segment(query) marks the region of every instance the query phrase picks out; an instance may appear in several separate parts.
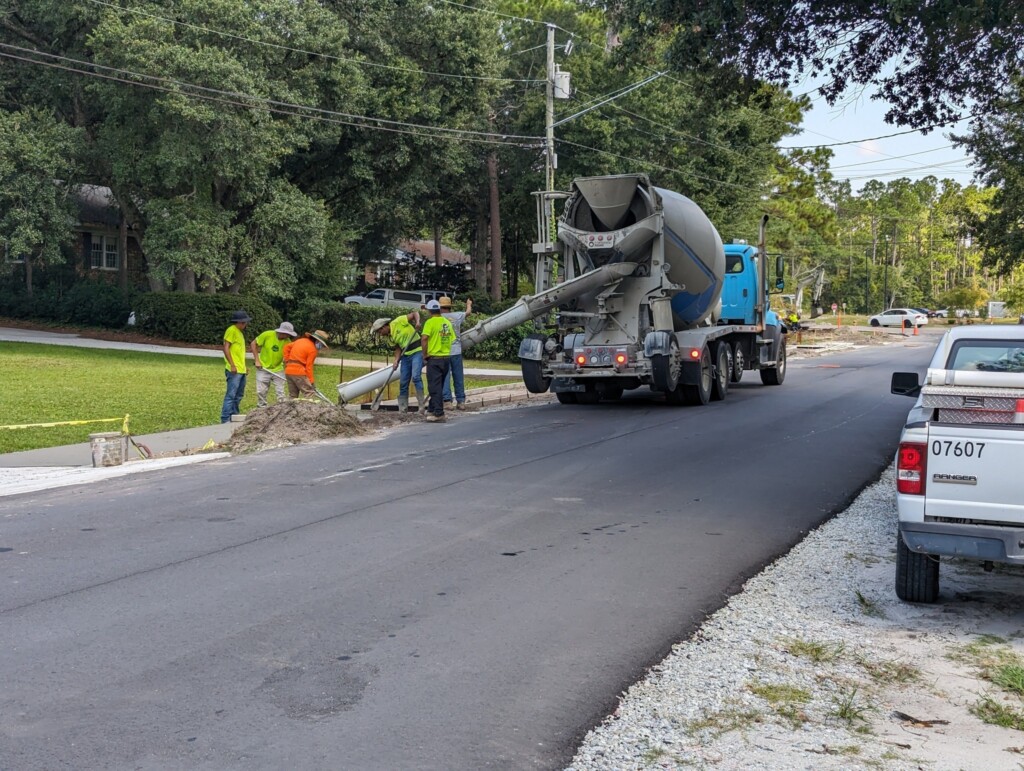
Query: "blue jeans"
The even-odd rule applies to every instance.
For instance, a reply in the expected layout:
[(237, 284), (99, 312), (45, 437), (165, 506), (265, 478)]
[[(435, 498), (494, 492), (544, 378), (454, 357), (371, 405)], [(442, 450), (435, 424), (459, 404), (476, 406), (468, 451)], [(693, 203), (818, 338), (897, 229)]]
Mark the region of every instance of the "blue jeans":
[(454, 387), (455, 401), (460, 404), (465, 403), (466, 399), (464, 383), (464, 375), (463, 356), (460, 354), (454, 354), (449, 357), (451, 376), (449, 380), (446, 376), (443, 389), (443, 400), (446, 402), (452, 402), (452, 391)]
[(233, 373), (229, 370), (225, 370), (226, 380), (226, 391), (223, 403), (221, 415), (221, 423), (226, 423), (230, 421), (231, 416), (240, 412), (239, 406), (245, 391), (246, 373)]
[(411, 379), (417, 392), (422, 391), (423, 387), (422, 379), (423, 361), (422, 350), (411, 354), (403, 355), (400, 361), (400, 383), (399, 396), (409, 396), (409, 385)]

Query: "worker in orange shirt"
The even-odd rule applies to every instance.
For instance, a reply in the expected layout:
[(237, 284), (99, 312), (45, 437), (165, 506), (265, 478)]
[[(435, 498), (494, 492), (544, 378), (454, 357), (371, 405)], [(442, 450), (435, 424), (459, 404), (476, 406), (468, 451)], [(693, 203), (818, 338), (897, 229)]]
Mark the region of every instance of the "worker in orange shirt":
[(319, 397), (315, 388), (314, 363), (320, 350), (328, 347), (328, 334), (320, 329), (312, 332), (307, 332), (305, 336), (286, 345), (283, 352), (285, 368), (284, 370), (290, 398), (304, 397), (313, 398)]

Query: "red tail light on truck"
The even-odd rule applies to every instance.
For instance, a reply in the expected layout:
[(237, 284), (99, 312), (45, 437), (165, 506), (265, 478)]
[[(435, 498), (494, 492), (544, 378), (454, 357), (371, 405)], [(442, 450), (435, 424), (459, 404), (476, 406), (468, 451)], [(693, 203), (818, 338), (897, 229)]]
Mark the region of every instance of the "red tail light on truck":
[(927, 447), (925, 443), (903, 442), (899, 447), (897, 461), (897, 492), (902, 494), (921, 495), (925, 494)]

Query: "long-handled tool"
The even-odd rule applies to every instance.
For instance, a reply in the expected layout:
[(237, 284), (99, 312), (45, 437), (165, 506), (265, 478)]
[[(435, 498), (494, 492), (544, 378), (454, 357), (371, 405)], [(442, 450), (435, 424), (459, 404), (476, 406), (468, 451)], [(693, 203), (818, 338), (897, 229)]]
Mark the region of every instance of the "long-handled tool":
[(371, 411), (373, 412), (378, 411), (381, 400), (391, 381), (390, 379), (398, 368), (400, 360), (397, 360), (391, 369), (391, 373), (383, 386), (379, 390), (377, 394), (374, 398), (371, 405)]
[[(313, 390), (318, 397), (330, 406), (340, 406), (333, 402), (320, 391), (313, 386)], [(287, 382), (287, 379), (282, 375), (267, 369), (267, 371), (270, 375), (283, 381)]]

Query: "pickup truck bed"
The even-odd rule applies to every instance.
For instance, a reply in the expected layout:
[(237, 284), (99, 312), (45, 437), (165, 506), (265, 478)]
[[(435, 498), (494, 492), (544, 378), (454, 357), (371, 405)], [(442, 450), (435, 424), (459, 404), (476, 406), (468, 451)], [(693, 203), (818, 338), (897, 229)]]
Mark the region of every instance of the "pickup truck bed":
[(895, 373), (892, 392), (919, 397), (904, 428), (897, 457), (897, 497), (898, 519), (896, 593), (902, 599), (913, 602), (934, 602), (938, 597), (939, 557), (963, 557), (990, 563), (1024, 564), (1024, 326), (959, 328), (946, 333), (934, 354), (922, 387), (914, 373)]

